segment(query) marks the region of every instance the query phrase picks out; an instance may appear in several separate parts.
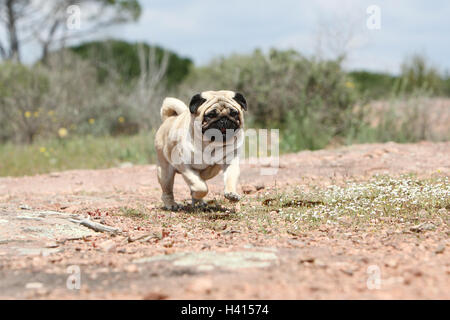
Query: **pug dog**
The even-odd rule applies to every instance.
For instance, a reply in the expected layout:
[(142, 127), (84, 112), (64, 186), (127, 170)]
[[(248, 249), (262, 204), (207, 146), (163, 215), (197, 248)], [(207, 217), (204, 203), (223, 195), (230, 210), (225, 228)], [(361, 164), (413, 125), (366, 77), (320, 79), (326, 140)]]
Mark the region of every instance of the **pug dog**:
[(237, 192), (237, 184), (240, 173), (239, 162), (239, 155), (244, 135), (244, 113), (247, 109), (247, 102), (242, 94), (231, 91), (222, 90), (220, 91), (207, 91), (193, 95), (188, 107), (179, 99), (169, 97), (164, 100), (161, 110), (162, 123), (155, 135), (155, 146), (157, 153), (157, 170), (158, 180), (162, 189), (162, 200), (166, 209), (177, 210), (179, 206), (174, 199), (173, 188), (175, 173), (181, 174), (190, 189), (193, 205), (204, 204), (202, 199), (208, 194), (208, 187), (205, 181), (215, 177), (222, 169), (224, 174), (224, 195), (228, 200), (235, 202), (240, 200), (240, 196)]

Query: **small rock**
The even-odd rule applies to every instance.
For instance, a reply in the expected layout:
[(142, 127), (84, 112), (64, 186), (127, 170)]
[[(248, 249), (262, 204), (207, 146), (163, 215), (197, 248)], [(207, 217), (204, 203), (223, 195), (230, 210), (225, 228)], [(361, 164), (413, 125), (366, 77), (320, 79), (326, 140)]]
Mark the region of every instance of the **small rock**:
[(291, 246), (296, 247), (303, 247), (305, 246), (305, 242), (303, 241), (298, 240), (294, 239), (288, 239), (287, 241)]
[(350, 217), (346, 216), (345, 216), (338, 218), (339, 222), (344, 225), (346, 226), (350, 226), (351, 225), (353, 221)]
[(199, 265), (197, 268), (198, 271), (203, 272), (208, 272), (214, 270), (214, 266), (212, 265)]
[(359, 261), (366, 264), (369, 263), (369, 259), (367, 257), (363, 256), (364, 257), (360, 257)]
[(319, 259), (315, 259), (314, 264), (315, 265), (318, 267), (323, 268), (325, 268), (327, 265), (324, 261)]
[(226, 230), (222, 232), (222, 235), (230, 235), (236, 233), (240, 233), (240, 231), (234, 230)]
[(256, 184), (255, 187), (256, 191), (257, 191), (261, 190), (265, 188), (264, 184), (260, 183), (262, 184)]
[(119, 168), (130, 168), (134, 166), (133, 163), (129, 162), (124, 162), (123, 164), (122, 162), (119, 166)]
[(424, 274), (423, 273), (420, 269), (414, 268), (409, 270), (410, 274), (416, 277), (420, 277)]
[(446, 247), (445, 244), (441, 244), (435, 249), (435, 253), (438, 254), (442, 254), (445, 250)]
[(348, 238), (352, 237), (353, 233), (349, 232), (347, 232), (343, 234), (344, 236)]
[(436, 228), (434, 224), (430, 223), (424, 223), (417, 225), (410, 228), (410, 231), (417, 232), (430, 231), (435, 229)]
[(438, 210), (438, 214), (445, 215), (447, 214), (447, 209), (446, 208), (442, 208)]
[(398, 262), (396, 260), (392, 259), (388, 260), (385, 263), (385, 264), (387, 267), (396, 268), (398, 266)]
[(209, 249), (212, 247), (208, 244), (203, 244), (201, 248), (201, 250)]
[(60, 247), (58, 246), (60, 245), (55, 242), (48, 242), (47, 244), (46, 242), (45, 248), (55, 248)]
[(39, 282), (29, 282), (31, 283), (27, 283), (25, 286), (26, 289), (41, 289), (43, 288), (43, 284)]
[(134, 273), (139, 271), (138, 267), (134, 264), (131, 264), (127, 266), (126, 265), (125, 270), (130, 273)]
[(160, 243), (164, 246), (162, 247), (169, 248), (173, 247), (174, 241), (169, 239), (162, 239), (164, 240)]
[(212, 228), (216, 231), (221, 231), (226, 229), (227, 227), (227, 223), (220, 223), (218, 224)]
[(201, 278), (195, 280), (190, 284), (188, 288), (190, 292), (191, 291), (197, 293), (210, 293), (213, 286), (213, 283), (211, 279), (207, 278)]
[(50, 177), (55, 178), (60, 177), (60, 174), (56, 172), (51, 172), (49, 175)]
[(422, 209), (421, 209), (418, 214), (419, 216), (424, 217), (428, 215), (428, 212), (426, 210)]
[(305, 257), (300, 257), (299, 262), (300, 263), (314, 263), (315, 259), (315, 257), (307, 256), (303, 256)]
[(31, 210), (33, 209), (29, 206), (25, 204), (22, 204), (18, 207), (22, 210)]
[(107, 252), (111, 252), (115, 251), (116, 247), (116, 245), (114, 241), (112, 240), (108, 240), (106, 241), (101, 243), (99, 246), (103, 251)]
[(352, 275), (354, 274), (352, 270), (348, 269), (339, 269), (345, 274), (350, 276), (354, 276)]
[(243, 185), (242, 188), (242, 192), (245, 194), (250, 194), (254, 192), (253, 187), (249, 185)]
[(147, 293), (143, 298), (145, 300), (163, 300), (168, 298), (168, 295), (164, 294), (165, 293), (153, 292), (149, 292), (151, 293)]

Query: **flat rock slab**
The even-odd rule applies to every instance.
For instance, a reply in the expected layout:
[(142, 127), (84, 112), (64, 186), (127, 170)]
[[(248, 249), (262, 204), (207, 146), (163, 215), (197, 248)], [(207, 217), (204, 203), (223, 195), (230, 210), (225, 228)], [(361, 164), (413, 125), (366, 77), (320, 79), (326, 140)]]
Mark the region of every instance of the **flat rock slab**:
[(148, 263), (160, 261), (170, 261), (174, 266), (181, 267), (195, 267), (200, 271), (206, 271), (213, 270), (216, 268), (236, 270), (235, 269), (268, 267), (278, 262), (278, 256), (273, 252), (249, 251), (217, 252), (211, 251), (209, 252), (186, 252), (167, 255), (161, 255), (139, 259), (134, 261), (134, 263)]
[(3, 209), (0, 212), (0, 253), (3, 255), (47, 255), (58, 252), (62, 249), (54, 247), (48, 247), (49, 242), (55, 242), (58, 240), (80, 238), (96, 234), (95, 232), (85, 227), (67, 220), (74, 215), (53, 211), (13, 210)]

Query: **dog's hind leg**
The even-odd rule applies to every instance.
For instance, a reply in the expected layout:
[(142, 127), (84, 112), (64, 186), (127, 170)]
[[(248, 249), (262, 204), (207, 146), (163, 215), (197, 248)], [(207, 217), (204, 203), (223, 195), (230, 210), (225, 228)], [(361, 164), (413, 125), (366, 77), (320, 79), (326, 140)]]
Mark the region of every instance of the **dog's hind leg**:
[(161, 186), (162, 190), (162, 200), (166, 209), (171, 210), (177, 210), (179, 206), (175, 201), (173, 192), (174, 178), (176, 172), (173, 166), (169, 163), (165, 159), (159, 159), (157, 169), (158, 180)]

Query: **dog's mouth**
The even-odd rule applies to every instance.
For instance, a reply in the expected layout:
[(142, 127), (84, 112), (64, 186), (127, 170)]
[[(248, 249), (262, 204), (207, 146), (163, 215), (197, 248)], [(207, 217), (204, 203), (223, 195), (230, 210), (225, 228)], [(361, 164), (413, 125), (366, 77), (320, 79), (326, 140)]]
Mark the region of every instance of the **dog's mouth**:
[(222, 138), (222, 141), (227, 141), (231, 139), (235, 135), (239, 128), (239, 125), (234, 121), (225, 116), (212, 122), (207, 126), (202, 129), (203, 135), (211, 141), (215, 141), (221, 138)]

